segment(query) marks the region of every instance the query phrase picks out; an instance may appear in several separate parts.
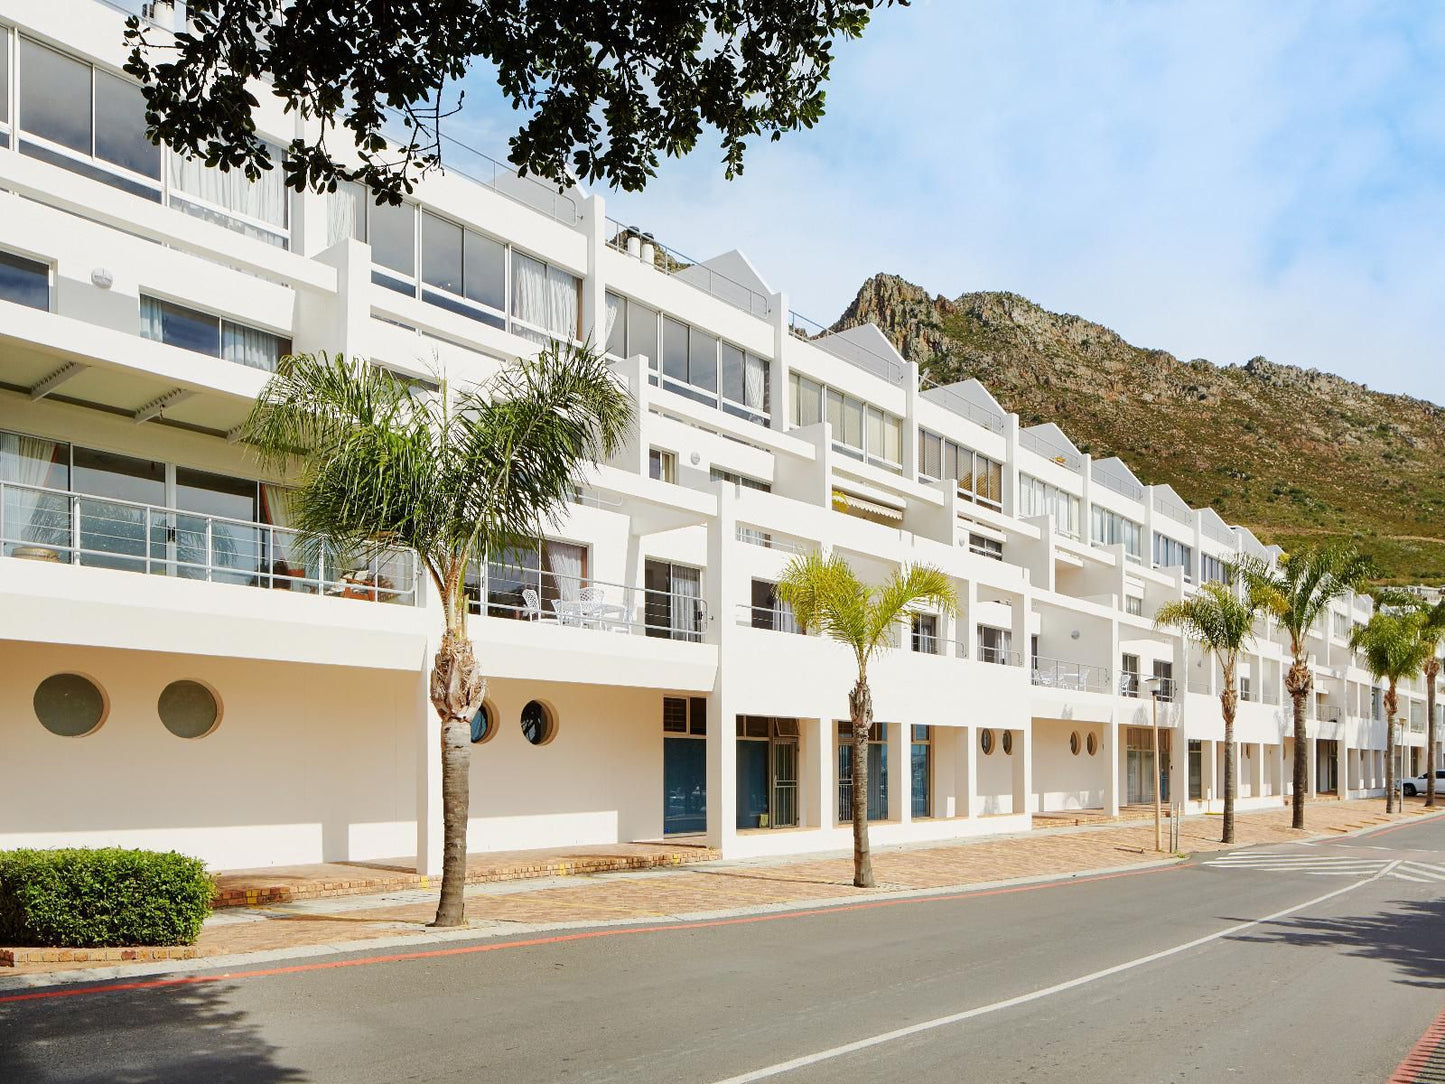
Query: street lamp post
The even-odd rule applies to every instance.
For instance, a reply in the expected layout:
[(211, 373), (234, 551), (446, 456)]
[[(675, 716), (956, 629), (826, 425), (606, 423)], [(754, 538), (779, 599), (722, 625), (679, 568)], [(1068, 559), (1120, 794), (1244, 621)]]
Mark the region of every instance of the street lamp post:
[(1144, 679), (1143, 683), (1149, 688), (1151, 694), (1152, 708), (1152, 769), (1154, 777), (1154, 813), (1155, 847), (1156, 852), (1162, 851), (1161, 824), (1161, 789), (1162, 775), (1160, 759), (1160, 749), (1158, 723), (1158, 705), (1161, 682), (1160, 676), (1152, 676)]

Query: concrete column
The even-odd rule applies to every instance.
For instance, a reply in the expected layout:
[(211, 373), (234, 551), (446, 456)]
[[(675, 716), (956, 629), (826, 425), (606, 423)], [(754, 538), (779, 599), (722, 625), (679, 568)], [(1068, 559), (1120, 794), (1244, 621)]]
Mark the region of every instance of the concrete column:
[(1216, 742), (1211, 740), (1204, 740), (1201, 744), (1201, 797), (1206, 804), (1222, 796), (1222, 789), (1219, 784)]
[(770, 428), (781, 431), (787, 430), (791, 413), (788, 371), (784, 360), (785, 345), (790, 337), (790, 315), (787, 294), (780, 292), (769, 297), (770, 320), (773, 324), (774, 344), (773, 360), (769, 368), (769, 380)]
[(1118, 748), (1120, 744), (1119, 723), (1112, 717), (1102, 728), (1100, 749), (1098, 756), (1105, 775), (1105, 784), (1103, 792), (1103, 803), (1106, 816), (1115, 817), (1119, 814), (1120, 800), (1120, 777)]
[(966, 646), (967, 659), (978, 660), (977, 622), (978, 586), (977, 581), (969, 580), (964, 585), (961, 611), (958, 619), (960, 627), (957, 639)]
[(1303, 755), (1307, 757), (1307, 796), (1313, 798), (1317, 794), (1317, 762), (1315, 752), (1315, 738), (1307, 738), (1304, 750), (1296, 750), (1296, 755)]
[(604, 197), (593, 193), (582, 201), (580, 221), (578, 227), (586, 239), (586, 274), (582, 280), (581, 299), (582, 313), (581, 337), (599, 351), (605, 350), (607, 337), (606, 312), (606, 281), (601, 269), (602, 254), (606, 247), (606, 219)]
[(1032, 726), (1014, 732), (1013, 765), (1013, 790), (1014, 794), (1013, 813), (1032, 812), (1031, 802), (1032, 786), (1031, 760), (1032, 748)]
[(977, 728), (973, 727), (959, 728), (957, 740), (956, 770), (962, 782), (962, 788), (956, 805), (957, 815), (971, 818), (977, 815)]
[(415, 800), (416, 816), (416, 850), (415, 869), (418, 874), (429, 877), (441, 875), (443, 856), (443, 836), (440, 739), (440, 723), (430, 701), (428, 693), (431, 660), (438, 645), (430, 637), (414, 683), (415, 720), (414, 743), (416, 770)]
[(957, 744), (966, 733), (962, 728), (935, 726), (932, 730), (932, 776), (931, 815), (936, 818), (951, 818), (962, 814), (964, 805), (960, 797), (961, 776), (958, 770)]
[(800, 812), (802, 824), (809, 827), (822, 828), (831, 827), (832, 803), (835, 799), (833, 740), (834, 724), (832, 719), (800, 719), (802, 735), (800, 754)]
[(736, 844), (736, 719), (738, 712), (734, 706), (737, 684), (724, 680), (729, 670), (729, 651), (736, 632), (736, 625), (732, 619), (742, 592), (728, 559), (736, 528), (735, 487), (720, 482), (712, 486), (719, 498), (719, 514), (708, 526), (708, 557), (705, 575), (704, 593), (712, 619), (706, 639), (718, 645), (718, 663), (713, 690), (709, 700), (709, 722), (707, 738), (707, 837), (709, 846), (728, 854)]
[(888, 749), (888, 783), (890, 808), (886, 813), (887, 818), (906, 824), (912, 821), (911, 782), (911, 748), (909, 723), (889, 723), (884, 730)]

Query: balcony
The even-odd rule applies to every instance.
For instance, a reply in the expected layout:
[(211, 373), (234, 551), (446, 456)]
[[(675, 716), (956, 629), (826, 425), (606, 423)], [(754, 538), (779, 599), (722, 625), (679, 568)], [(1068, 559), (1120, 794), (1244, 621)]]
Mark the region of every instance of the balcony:
[(1036, 656), (1032, 659), (1031, 682), (1033, 686), (1079, 692), (1109, 693), (1113, 691), (1111, 669), (1104, 667)]
[(765, 295), (675, 251), (633, 226), (627, 226), (609, 217), (606, 221), (606, 244), (621, 254), (631, 257), (666, 274), (677, 278), (711, 296), (755, 317), (766, 319), (769, 313), (769, 302)]
[(1333, 705), (1323, 705), (1317, 707), (1316, 716), (1320, 721), (1334, 723), (1341, 722), (1344, 717), (1344, 713), (1341, 707)]
[(467, 586), (471, 612), (489, 617), (607, 633), (628, 634), (690, 642), (701, 641), (711, 621), (706, 601), (698, 594), (688, 590), (633, 586), (594, 579), (583, 572), (568, 573), (491, 561), (482, 577), (469, 577)]
[(0, 554), (15, 559), (95, 567), (193, 580), (404, 605), (417, 604), (417, 581), (414, 555), (408, 551), (390, 551), (370, 558), (345, 554), (282, 526), (0, 481)]
[(1129, 698), (1140, 698), (1143, 693), (1151, 690), (1145, 684), (1157, 681), (1157, 690), (1154, 694), (1161, 702), (1171, 702), (1175, 699), (1176, 685), (1174, 678), (1167, 677), (1145, 678), (1139, 672), (1130, 670), (1121, 670), (1119, 682), (1119, 694)]

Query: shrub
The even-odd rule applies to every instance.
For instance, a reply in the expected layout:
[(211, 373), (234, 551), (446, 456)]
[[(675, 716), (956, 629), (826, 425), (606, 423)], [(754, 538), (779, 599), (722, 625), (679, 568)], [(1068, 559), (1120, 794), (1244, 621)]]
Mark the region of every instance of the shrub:
[(0, 853), (0, 944), (77, 947), (108, 947), (142, 945), (182, 945), (194, 943), (211, 908), (215, 887), (202, 861), (176, 853), (115, 848), (44, 850), (22, 849)]

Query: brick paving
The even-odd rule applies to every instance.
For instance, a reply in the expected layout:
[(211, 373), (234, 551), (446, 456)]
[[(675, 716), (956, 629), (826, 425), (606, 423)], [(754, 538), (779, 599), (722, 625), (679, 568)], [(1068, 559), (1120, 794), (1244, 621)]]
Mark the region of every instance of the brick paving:
[[(493, 930), (516, 924), (587, 924), (620, 920), (642, 921), (762, 905), (778, 905), (874, 895), (881, 891), (939, 888), (1074, 873), (1133, 864), (1155, 858), (1152, 821), (1036, 831), (1020, 836), (874, 850), (873, 861), (878, 890), (853, 889), (851, 856), (705, 863), (706, 849), (687, 852), (703, 865), (666, 862), (667, 870), (578, 877), (568, 883), (496, 885), (496, 877), (468, 891), (467, 917), (473, 928)], [(435, 910), (434, 896), (409, 890), (392, 907), (385, 898), (359, 897), (222, 912), (206, 926), (196, 947), (201, 956), (304, 947), (423, 933)], [(1243, 812), (1237, 815), (1237, 844), (1268, 844), (1342, 832), (1423, 813), (1419, 803), (1407, 803), (1406, 813), (1386, 817), (1383, 798), (1358, 801), (1311, 803), (1306, 834), (1291, 830), (1289, 809)], [(1221, 850), (1219, 816), (1195, 816), (1181, 822), (1181, 849), (1193, 853)], [(73, 961), (17, 961), (9, 975), (96, 965)], [(476, 856), (478, 871), (518, 868), (516, 857)], [(574, 857), (599, 853), (636, 857), (631, 847), (581, 848)], [(391, 887), (417, 889), (416, 880), (397, 879)], [(331, 884), (330, 870), (315, 875), (318, 884)], [(576, 869), (562, 861), (557, 869)]]

